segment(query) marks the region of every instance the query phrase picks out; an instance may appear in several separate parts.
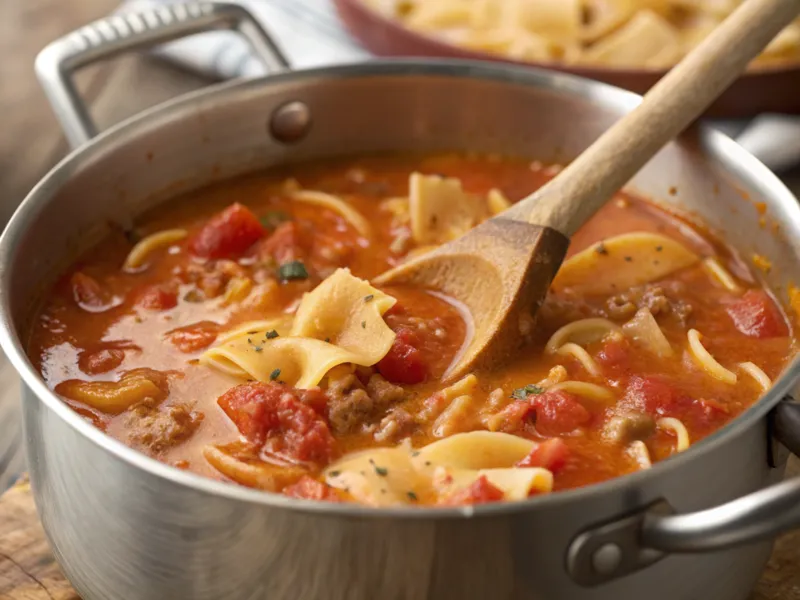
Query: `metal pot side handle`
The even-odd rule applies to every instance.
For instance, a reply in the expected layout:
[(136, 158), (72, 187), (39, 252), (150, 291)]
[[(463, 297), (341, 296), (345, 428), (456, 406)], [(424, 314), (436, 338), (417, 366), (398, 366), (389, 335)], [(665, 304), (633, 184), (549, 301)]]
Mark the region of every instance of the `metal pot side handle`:
[[(699, 553), (716, 551), (769, 539), (787, 531), (800, 527), (800, 477), (784, 481), (713, 508), (682, 515), (673, 515), (665, 503), (659, 503), (639, 512), (583, 532), (574, 538), (567, 552), (567, 571), (576, 582), (585, 586), (595, 586), (637, 571), (672, 553)], [(800, 455), (800, 404), (791, 399), (785, 399), (776, 406), (772, 415), (774, 432), (778, 440), (796, 455)]]
[(36, 58), (36, 73), (71, 146), (75, 148), (88, 141), (97, 134), (97, 129), (72, 80), (73, 73), (84, 66), (128, 51), (150, 47), (192, 35), (213, 30), (233, 30), (244, 36), (270, 72), (279, 72), (287, 69), (289, 64), (284, 55), (250, 12), (237, 4), (198, 2), (161, 6), (145, 12), (115, 15), (90, 24), (49, 44)]

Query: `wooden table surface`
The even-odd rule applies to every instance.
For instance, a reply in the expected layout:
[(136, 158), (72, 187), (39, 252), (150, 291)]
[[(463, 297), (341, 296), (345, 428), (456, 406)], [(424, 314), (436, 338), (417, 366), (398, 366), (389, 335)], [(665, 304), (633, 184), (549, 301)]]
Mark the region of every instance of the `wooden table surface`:
[[(0, 225), (4, 224), (17, 204), (36, 181), (64, 155), (68, 148), (33, 75), (33, 61), (37, 52), (50, 41), (78, 26), (109, 13), (118, 5), (117, 0), (0, 0)], [(77, 596), (60, 573), (51, 555), (36, 516), (27, 484), (23, 482), (0, 499), (0, 600), (76, 600)], [(99, 125), (105, 127), (137, 112), (145, 107), (207, 84), (207, 80), (141, 56), (127, 56), (89, 69), (77, 79)], [(9, 448), (18, 447), (19, 382), (9, 362), (0, 353), (0, 492), (10, 484), (8, 473), (20, 473), (24, 466), (19, 452), (8, 452)], [(800, 600), (800, 533), (782, 537), (751, 600)], [(789, 176), (787, 182), (796, 191), (800, 191), (799, 172)], [(796, 461), (791, 470), (800, 474)]]

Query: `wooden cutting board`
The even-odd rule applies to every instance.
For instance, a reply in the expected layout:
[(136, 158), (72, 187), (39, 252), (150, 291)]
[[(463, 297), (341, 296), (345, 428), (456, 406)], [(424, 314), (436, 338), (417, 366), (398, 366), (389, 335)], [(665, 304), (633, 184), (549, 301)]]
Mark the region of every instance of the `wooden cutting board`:
[[(61, 572), (50, 550), (37, 516), (28, 479), (22, 479), (0, 499), (0, 600), (81, 600)], [(762, 577), (749, 600), (800, 600), (800, 530), (780, 539)], [(794, 460), (790, 462), (788, 476), (800, 476), (800, 462)]]

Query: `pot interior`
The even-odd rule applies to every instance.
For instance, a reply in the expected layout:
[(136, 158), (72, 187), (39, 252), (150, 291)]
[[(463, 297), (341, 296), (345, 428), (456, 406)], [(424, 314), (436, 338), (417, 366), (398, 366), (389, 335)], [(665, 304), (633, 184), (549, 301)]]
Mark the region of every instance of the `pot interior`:
[[(32, 308), (66, 263), (116, 223), (125, 227), (139, 214), (170, 197), (215, 181), (270, 166), (344, 155), (462, 151), (493, 153), (564, 163), (577, 155), (614, 121), (638, 103), (638, 96), (600, 84), (563, 75), (511, 67), (464, 63), (391, 62), (298, 72), (244, 83), (224, 84), (150, 111), (110, 131), (68, 158), (37, 187), (15, 216), (2, 243), (3, 292), (10, 326), (19, 338), (25, 339)], [(764, 167), (723, 135), (695, 128), (661, 151), (630, 183), (631, 190), (701, 220), (749, 261), (755, 256), (766, 258), (759, 272), (781, 303), (787, 306), (792, 282), (800, 280), (800, 209), (790, 192)], [(273, 138), (271, 123), (276, 110), (299, 101), (312, 117), (309, 131), (298, 140), (286, 144)]]

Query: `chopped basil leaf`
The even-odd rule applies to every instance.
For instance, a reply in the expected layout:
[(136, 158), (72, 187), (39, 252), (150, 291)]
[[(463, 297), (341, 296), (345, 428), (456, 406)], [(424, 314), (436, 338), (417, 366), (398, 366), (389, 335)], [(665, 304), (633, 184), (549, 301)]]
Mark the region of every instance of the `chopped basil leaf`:
[(388, 469), (383, 467), (380, 467), (376, 465), (374, 467), (376, 474), (382, 477), (384, 477), (388, 475)]
[(292, 280), (303, 280), (308, 278), (309, 276), (305, 266), (301, 261), (293, 261), (279, 265), (278, 274), (280, 279), (285, 281)]
[(277, 380), (281, 373), (281, 369), (277, 368), (271, 372), (270, 376), (270, 380), (273, 381)]
[(273, 339), (278, 337), (279, 335), (277, 331), (273, 329), (273, 330), (266, 332), (265, 337), (267, 339)]
[(277, 210), (268, 212), (259, 219), (261, 223), (266, 229), (273, 230), (278, 227), (282, 223), (291, 219), (290, 215), (284, 211)]
[(530, 395), (536, 395), (544, 393), (544, 389), (534, 384), (529, 384), (521, 388), (514, 389), (510, 397), (520, 400), (525, 400)]

